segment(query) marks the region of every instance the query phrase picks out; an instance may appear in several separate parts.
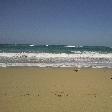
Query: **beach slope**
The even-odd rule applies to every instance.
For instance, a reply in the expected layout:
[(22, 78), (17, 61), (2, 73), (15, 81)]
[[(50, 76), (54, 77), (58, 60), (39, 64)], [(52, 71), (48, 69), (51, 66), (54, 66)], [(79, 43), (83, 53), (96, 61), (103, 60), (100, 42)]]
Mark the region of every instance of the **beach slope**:
[(105, 69), (82, 69), (76, 72), (73, 68), (39, 68), (31, 67), (33, 68), (23, 67), (18, 67), (12, 68), (8, 67), (10, 68), (0, 68), (0, 112), (112, 112), (112, 69), (108, 69), (104, 68)]

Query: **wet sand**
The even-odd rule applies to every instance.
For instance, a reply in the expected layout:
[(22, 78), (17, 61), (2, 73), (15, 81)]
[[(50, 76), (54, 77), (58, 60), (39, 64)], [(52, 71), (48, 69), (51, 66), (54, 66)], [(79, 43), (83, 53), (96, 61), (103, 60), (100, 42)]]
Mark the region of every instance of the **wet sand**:
[(0, 68), (0, 112), (112, 112), (112, 69), (92, 69), (88, 68), (86, 69), (82, 69), (78, 71), (73, 70), (73, 68), (37, 68), (33, 67), (27, 68), (23, 67), (19, 68), (20, 67), (17, 67), (13, 68)]

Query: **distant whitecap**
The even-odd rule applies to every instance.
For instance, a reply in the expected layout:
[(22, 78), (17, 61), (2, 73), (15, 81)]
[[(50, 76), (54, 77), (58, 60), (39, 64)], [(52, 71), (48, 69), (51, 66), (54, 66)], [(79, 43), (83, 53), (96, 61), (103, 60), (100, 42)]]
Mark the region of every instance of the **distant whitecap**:
[(32, 44), (30, 45), (29, 46), (33, 47), (31, 46), (35, 46)]
[(67, 47), (77, 47), (75, 46), (67, 45), (69, 46), (64, 46)]

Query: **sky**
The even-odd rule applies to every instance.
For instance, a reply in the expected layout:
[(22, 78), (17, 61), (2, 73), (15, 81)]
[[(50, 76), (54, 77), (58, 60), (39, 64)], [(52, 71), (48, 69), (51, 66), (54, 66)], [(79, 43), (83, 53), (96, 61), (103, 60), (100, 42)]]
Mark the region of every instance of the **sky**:
[(44, 44), (57, 44), (78, 45), (97, 45), (112, 46), (112, 0), (0, 0), (0, 44), (6, 44), (17, 43), (21, 44), (26, 43), (30, 43), (32, 44), (40, 42)]

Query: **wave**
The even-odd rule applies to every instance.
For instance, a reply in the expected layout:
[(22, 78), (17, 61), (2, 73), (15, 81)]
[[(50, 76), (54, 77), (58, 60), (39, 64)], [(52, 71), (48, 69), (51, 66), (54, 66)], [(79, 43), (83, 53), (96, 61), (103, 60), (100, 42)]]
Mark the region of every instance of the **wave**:
[(57, 58), (55, 57), (62, 58), (88, 58), (86, 57), (91, 58), (112, 58), (112, 53), (101, 53), (97, 52), (85, 51), (84, 52), (78, 51), (70, 51), (74, 53), (70, 54), (64, 53), (24, 53), (26, 52), (18, 53), (0, 53), (0, 57), (21, 57), (26, 56), (28, 58), (29, 57), (44, 58)]
[(81, 52), (81, 53), (86, 51), (89, 52), (89, 51), (92, 52), (112, 53), (112, 48), (103, 46), (81, 46), (65, 45), (41, 45), (33, 44), (29, 44), (17, 45), (19, 44), (13, 45), (1, 45), (0, 43), (0, 53), (4, 52), (11, 53), (16, 53), (25, 52), (30, 53), (28, 52), (33, 53), (43, 53), (41, 52), (48, 53), (67, 53), (69, 54)]
[(69, 46), (64, 46), (67, 47), (77, 47), (75, 46), (67, 45)]
[(32, 44), (28, 46), (32, 47), (34, 46), (36, 46)]
[(101, 54), (103, 53), (94, 52), (90, 52), (84, 51), (86, 52), (82, 52), (76, 51), (78, 52), (75, 52), (71, 54), (61, 53), (56, 53), (58, 54), (54, 53), (0, 53), (0, 65), (1, 67), (10, 66), (31, 66), (48, 67), (46, 66), (55, 67), (79, 67), (77, 68), (86, 67), (95, 67), (93, 68), (98, 67), (100, 68), (105, 67), (112, 68), (112, 53), (105, 53)]
[(74, 48), (83, 48), (85, 46), (78, 46), (68, 45), (63, 47)]
[(79, 54), (83, 53), (80, 51), (71, 51), (71, 53)]

